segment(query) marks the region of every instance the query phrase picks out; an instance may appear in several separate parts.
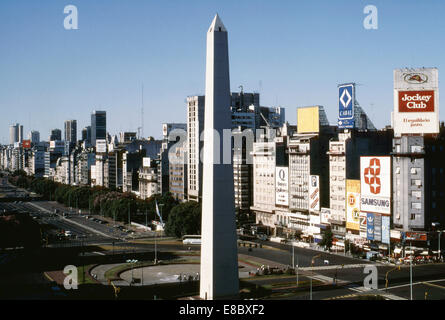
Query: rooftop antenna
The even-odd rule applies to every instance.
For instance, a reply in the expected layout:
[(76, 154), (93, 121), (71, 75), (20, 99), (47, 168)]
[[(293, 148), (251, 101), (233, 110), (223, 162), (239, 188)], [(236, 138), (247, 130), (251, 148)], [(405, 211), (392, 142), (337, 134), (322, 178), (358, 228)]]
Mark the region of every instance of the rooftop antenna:
[(144, 135), (144, 85), (142, 81), (141, 99), (142, 98), (141, 115), (141, 134), (140, 138), (142, 138)]

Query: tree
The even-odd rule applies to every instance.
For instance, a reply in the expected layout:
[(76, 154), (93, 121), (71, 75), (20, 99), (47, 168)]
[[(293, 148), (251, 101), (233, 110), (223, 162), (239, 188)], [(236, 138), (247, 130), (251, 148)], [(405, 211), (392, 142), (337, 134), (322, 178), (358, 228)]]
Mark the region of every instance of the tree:
[(179, 238), (187, 234), (201, 234), (201, 207), (199, 203), (194, 202), (190, 201), (176, 205), (171, 211), (166, 222), (165, 231), (167, 235), (177, 237)]
[(323, 234), (323, 238), (322, 239), (319, 243), (319, 247), (320, 246), (326, 247), (330, 252), (330, 250), (333, 244), (333, 234), (330, 228), (327, 228)]

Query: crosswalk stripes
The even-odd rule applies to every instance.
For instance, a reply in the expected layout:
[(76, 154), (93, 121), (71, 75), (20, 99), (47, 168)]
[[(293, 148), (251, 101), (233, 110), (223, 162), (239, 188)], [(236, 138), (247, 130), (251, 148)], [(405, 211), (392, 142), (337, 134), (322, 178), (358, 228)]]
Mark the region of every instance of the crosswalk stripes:
[(314, 270), (312, 271), (323, 270), (344, 269), (357, 268), (362, 268), (370, 264), (351, 264), (349, 265), (343, 265), (345, 266), (337, 265), (324, 266), (312, 267), (306, 267), (298, 268), (303, 271), (307, 270), (309, 271)]

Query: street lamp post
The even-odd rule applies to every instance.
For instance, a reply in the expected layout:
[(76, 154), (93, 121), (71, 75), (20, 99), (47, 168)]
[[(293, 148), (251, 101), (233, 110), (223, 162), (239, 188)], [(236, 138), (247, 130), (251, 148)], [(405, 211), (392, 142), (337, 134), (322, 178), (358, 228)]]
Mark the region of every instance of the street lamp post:
[(314, 262), (317, 257), (321, 256), (321, 254), (317, 254), (319, 255), (314, 256), (311, 261), (311, 269), (310, 286), (310, 300), (312, 300), (312, 277), (314, 273), (313, 270), (313, 266)]
[(412, 274), (412, 262), (413, 264), (412, 258), (413, 256), (412, 243), (410, 243), (410, 300), (413, 300), (413, 291)]

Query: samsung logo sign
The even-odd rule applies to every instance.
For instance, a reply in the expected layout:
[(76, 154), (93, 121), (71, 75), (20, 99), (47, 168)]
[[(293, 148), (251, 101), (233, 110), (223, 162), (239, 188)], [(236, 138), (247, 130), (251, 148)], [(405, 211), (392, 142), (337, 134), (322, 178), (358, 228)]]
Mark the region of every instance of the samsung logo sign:
[(364, 198), (362, 195), (361, 200), (361, 204), (363, 205), (367, 205), (380, 207), (384, 207), (389, 208), (390, 206), (390, 201), (388, 200), (378, 199), (368, 198)]

